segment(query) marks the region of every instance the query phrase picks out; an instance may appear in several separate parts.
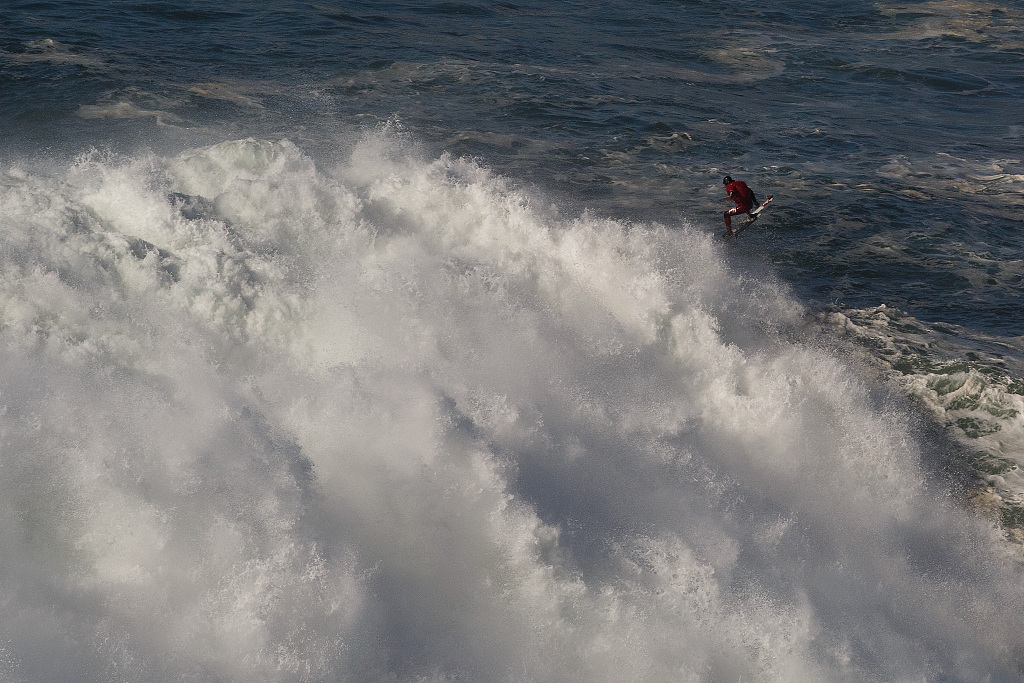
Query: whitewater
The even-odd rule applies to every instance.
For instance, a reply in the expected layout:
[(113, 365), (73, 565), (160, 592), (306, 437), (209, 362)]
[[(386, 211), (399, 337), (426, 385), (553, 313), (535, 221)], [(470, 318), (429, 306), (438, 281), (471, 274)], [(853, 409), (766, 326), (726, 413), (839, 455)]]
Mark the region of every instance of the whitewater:
[(905, 400), (866, 380), (839, 342), (812, 332), (805, 309), (776, 278), (733, 268), (713, 234), (682, 224), (628, 223), (583, 213), (572, 216), (471, 159), (424, 154), (409, 137), (388, 127), (365, 132), (350, 154), (325, 164), (286, 139), (237, 139), (171, 154), (90, 152), (68, 161), (12, 162), (0, 174), (0, 681), (608, 681), (1015, 681), (1024, 665), (1024, 622), (1020, 570), (995, 526), (956, 503), (934, 452), (947, 447)]

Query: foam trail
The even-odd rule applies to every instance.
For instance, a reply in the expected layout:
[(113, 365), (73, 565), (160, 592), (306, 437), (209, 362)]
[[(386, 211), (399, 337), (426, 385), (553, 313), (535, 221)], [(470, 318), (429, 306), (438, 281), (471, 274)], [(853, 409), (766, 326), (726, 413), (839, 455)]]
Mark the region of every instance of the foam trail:
[(460, 159), (421, 160), (388, 134), (368, 136), (345, 164), (326, 173), (288, 141), (236, 140), (172, 157), (109, 158), (95, 153), (46, 176), (12, 166), (0, 179), (0, 406), (0, 680), (437, 681), (1000, 681), (1018, 678), (1022, 659), (1021, 588), (996, 551), (995, 532), (923, 485), (918, 450), (899, 408), (882, 406), (843, 362), (817, 347), (790, 340), (800, 321), (799, 306), (769, 283), (746, 281), (727, 269), (711, 239), (698, 231), (549, 216), (484, 168)]

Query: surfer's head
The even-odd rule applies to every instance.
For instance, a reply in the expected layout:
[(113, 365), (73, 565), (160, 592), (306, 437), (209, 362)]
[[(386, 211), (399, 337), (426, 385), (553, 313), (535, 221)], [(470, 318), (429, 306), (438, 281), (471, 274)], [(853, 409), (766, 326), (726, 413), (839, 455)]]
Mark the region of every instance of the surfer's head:
[(731, 176), (726, 175), (723, 179), (723, 184), (727, 185), (733, 181), (731, 177)]

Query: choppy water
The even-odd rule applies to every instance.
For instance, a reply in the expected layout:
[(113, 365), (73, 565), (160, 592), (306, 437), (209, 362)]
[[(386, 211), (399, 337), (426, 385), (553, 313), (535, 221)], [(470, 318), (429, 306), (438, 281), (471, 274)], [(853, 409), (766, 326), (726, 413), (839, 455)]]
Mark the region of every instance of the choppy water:
[[(949, 471), (964, 462), (988, 475), (998, 521), (1012, 530), (1022, 451), (1021, 118), (1024, 9), (1017, 3), (854, 3), (735, 8), (707, 2), (569, 3), (295, 3), (13, 2), (0, 21), (0, 507), (0, 680), (659, 681), (1014, 681), (1024, 669), (1023, 586), (1002, 530), (960, 504)], [(729, 246), (720, 243), (724, 172), (776, 199), (756, 225)], [(889, 384), (866, 373), (835, 330), (900, 380)], [(933, 409), (943, 433), (900, 394), (902, 389)]]

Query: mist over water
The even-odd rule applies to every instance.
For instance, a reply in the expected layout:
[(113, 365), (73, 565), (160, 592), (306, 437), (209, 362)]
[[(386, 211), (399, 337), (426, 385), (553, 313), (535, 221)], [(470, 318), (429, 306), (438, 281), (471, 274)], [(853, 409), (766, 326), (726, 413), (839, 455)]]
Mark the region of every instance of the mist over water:
[(1022, 656), (1021, 583), (992, 529), (929, 483), (929, 459), (903, 405), (863, 383), (839, 356), (803, 329), (803, 307), (774, 279), (737, 272), (708, 234), (686, 225), (628, 224), (584, 214), (566, 218), (471, 159), (424, 156), (399, 133), (383, 130), (363, 136), (350, 157), (319, 165), (288, 140), (239, 139), (169, 155), (86, 154), (63, 166), (11, 165), (0, 177), (0, 411), (0, 681), (1018, 681)]

